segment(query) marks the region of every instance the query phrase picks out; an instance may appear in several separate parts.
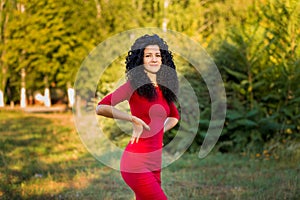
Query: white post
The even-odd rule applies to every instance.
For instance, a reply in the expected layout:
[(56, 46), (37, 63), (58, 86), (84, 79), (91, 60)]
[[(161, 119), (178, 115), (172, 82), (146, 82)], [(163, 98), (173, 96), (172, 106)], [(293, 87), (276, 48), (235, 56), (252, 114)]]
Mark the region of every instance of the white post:
[(46, 107), (50, 107), (51, 105), (50, 92), (49, 88), (45, 88), (44, 95), (44, 103)]
[(23, 86), (21, 89), (21, 97), (20, 106), (21, 108), (25, 108), (26, 106), (26, 90)]
[(75, 92), (73, 88), (69, 87), (68, 90), (68, 95), (69, 107), (73, 107), (75, 100)]
[(21, 93), (20, 106), (21, 108), (25, 108), (26, 106), (26, 96), (25, 81), (25, 77), (26, 75), (25, 68), (22, 68), (21, 71)]
[(0, 107), (4, 107), (4, 96), (2, 90), (0, 90)]

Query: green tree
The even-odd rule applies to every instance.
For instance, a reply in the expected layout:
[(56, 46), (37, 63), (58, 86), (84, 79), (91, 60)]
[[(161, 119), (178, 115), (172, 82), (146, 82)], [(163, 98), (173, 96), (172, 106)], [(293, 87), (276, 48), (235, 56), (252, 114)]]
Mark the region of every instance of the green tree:
[(16, 86), (15, 90), (18, 90), (19, 78), (16, 78), (23, 67), (26, 71), (26, 86), (32, 91), (40, 89), (49, 86), (53, 86), (66, 87), (67, 83), (72, 83), (81, 62), (91, 49), (95, 43), (92, 33), (96, 33), (97, 27), (94, 25), (96, 20), (96, 12), (92, 12), (91, 8), (95, 9), (94, 3), (79, 1), (67, 1), (59, 2), (54, 0), (52, 1), (32, 1), (24, 3), (25, 12), (14, 12), (14, 17), (8, 25), (6, 35), (7, 41), (4, 47), (6, 54), (3, 61), (9, 67), (12, 74), (16, 76), (10, 78), (10, 87)]
[[(264, 147), (264, 142), (269, 142), (275, 137), (277, 141), (288, 138), (290, 133), (294, 133), (293, 138), (297, 137), (299, 120), (299, 89), (296, 85), (300, 75), (299, 70), (299, 50), (295, 44), (299, 41), (299, 37), (297, 33), (299, 29), (299, 13), (295, 11), (299, 5), (296, 1), (292, 1), (283, 3), (278, 1), (269, 1), (264, 4), (257, 6), (250, 7), (248, 12), (250, 15), (241, 26), (233, 28), (229, 31), (228, 37), (222, 42), (219, 51), (215, 52), (216, 61), (222, 72), (226, 85), (229, 98), (229, 107), (227, 125), (223, 135), (223, 139), (233, 141), (232, 145), (235, 145), (236, 149), (243, 149), (247, 146), (258, 150)], [(252, 15), (256, 12), (256, 16)]]
[(8, 66), (3, 60), (5, 56), (6, 52), (4, 48), (6, 43), (6, 37), (7, 27), (8, 23), (12, 20), (13, 16), (13, 14), (17, 9), (17, 1), (7, 0), (1, 0), (0, 3), (0, 64), (1, 68), (0, 75), (0, 89), (3, 93), (4, 92), (7, 84), (7, 80), (9, 76), (9, 70)]

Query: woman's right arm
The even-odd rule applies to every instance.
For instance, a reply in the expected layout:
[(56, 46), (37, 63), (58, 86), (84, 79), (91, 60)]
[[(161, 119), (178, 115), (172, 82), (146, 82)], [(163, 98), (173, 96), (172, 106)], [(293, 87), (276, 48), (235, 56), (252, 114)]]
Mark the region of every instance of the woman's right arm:
[(133, 126), (133, 133), (131, 139), (131, 143), (138, 142), (139, 138), (141, 135), (144, 128), (150, 131), (150, 127), (141, 119), (137, 117), (133, 116), (114, 107), (117, 104), (121, 102), (130, 98), (132, 91), (131, 93), (131, 89), (129, 81), (121, 86), (112, 93), (104, 97), (98, 104), (96, 108), (96, 114), (107, 117), (122, 120), (128, 121), (132, 122)]
[(111, 118), (119, 119), (121, 120), (132, 121), (132, 116), (129, 114), (120, 110), (116, 109), (114, 106), (121, 102), (129, 99), (131, 95), (131, 90), (132, 90), (129, 82), (126, 82), (126, 83), (120, 86), (113, 92), (104, 97), (103, 98), (98, 104), (96, 108), (96, 114)]
[(96, 114), (111, 118), (129, 121), (132, 122), (133, 126), (133, 133), (131, 139), (131, 144), (135, 143), (134, 142), (138, 143), (138, 141), (142, 133), (144, 128), (147, 130), (150, 130), (150, 128), (143, 120), (139, 118), (126, 113), (117, 109), (113, 106), (107, 105), (103, 105), (99, 104), (96, 109)]
[(117, 109), (113, 106), (108, 105), (98, 104), (96, 110), (96, 114), (99, 115), (111, 118), (112, 118), (123, 120), (132, 122), (132, 116), (129, 114), (124, 112)]

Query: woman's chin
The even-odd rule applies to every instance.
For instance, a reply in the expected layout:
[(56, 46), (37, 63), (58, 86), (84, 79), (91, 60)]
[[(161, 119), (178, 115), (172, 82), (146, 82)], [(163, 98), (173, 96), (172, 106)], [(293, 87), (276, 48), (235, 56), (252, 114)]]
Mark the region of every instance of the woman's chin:
[(155, 67), (154, 69), (154, 67), (150, 69), (145, 69), (145, 72), (148, 73), (155, 74), (159, 71), (160, 67)]

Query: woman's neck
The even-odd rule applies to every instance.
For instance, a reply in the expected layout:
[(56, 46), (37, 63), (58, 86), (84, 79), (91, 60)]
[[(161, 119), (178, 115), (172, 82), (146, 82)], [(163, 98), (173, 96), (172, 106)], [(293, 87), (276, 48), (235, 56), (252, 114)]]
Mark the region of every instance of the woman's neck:
[(146, 73), (151, 82), (154, 86), (157, 86), (157, 78), (156, 80), (157, 75), (155, 73), (151, 73), (146, 71)]

